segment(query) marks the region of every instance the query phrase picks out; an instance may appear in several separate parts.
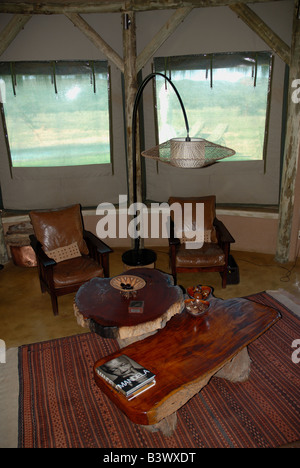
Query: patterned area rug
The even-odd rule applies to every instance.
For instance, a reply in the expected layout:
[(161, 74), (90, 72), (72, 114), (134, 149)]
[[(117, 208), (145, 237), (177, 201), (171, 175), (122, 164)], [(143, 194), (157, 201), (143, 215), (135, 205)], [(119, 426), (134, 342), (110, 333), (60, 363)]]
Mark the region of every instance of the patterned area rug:
[(92, 371), (93, 365), (96, 360), (118, 349), (116, 341), (102, 338), (93, 332), (19, 347), (19, 368), (20, 388), (19, 411), (19, 447), (48, 447), (153, 448), (179, 449), (184, 448), (277, 447), (300, 439), (300, 365), (292, 361), (292, 341), (300, 338), (300, 319), (266, 293), (260, 293), (248, 298), (279, 310), (283, 318), (248, 347), (252, 363), (250, 379), (243, 383), (232, 383), (214, 376), (205, 388), (190, 400), (177, 413), (178, 421), (176, 430), (172, 437), (165, 437), (160, 432), (152, 433), (133, 423), (99, 390), (94, 381)]

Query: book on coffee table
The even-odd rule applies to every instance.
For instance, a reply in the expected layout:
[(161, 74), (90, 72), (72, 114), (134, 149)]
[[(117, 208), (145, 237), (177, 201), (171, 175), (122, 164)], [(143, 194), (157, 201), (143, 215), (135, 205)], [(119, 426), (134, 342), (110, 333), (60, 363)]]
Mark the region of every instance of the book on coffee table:
[(152, 387), (156, 384), (156, 380), (154, 378), (150, 383), (140, 388), (135, 392), (130, 394), (130, 395), (126, 397), (128, 401), (133, 399), (134, 398), (135, 398), (144, 392)]
[(132, 398), (149, 389), (155, 384), (155, 374), (142, 366), (130, 358), (126, 355), (122, 355), (113, 359), (112, 359), (97, 367), (96, 372), (111, 385), (123, 394), (128, 398)]

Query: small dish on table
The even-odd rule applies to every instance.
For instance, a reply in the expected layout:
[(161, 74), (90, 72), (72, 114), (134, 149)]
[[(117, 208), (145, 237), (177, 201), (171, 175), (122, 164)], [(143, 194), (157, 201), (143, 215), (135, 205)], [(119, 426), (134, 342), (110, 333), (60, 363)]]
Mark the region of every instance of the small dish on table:
[(189, 297), (193, 299), (193, 298), (197, 297), (200, 299), (205, 300), (209, 297), (212, 292), (212, 288), (208, 286), (202, 285), (196, 285), (198, 286), (188, 287), (187, 289), (187, 293)]
[(187, 291), (189, 298), (185, 300), (185, 306), (187, 311), (192, 315), (197, 316), (201, 315), (206, 312), (210, 306), (210, 302), (206, 299), (208, 299), (212, 292), (212, 288), (208, 286), (200, 285), (196, 285), (198, 286), (188, 287)]
[(111, 279), (110, 284), (112, 287), (120, 291), (122, 295), (129, 298), (130, 297), (135, 296), (138, 290), (142, 289), (146, 284), (145, 280), (137, 276), (129, 275), (121, 275), (115, 277)]
[(185, 300), (185, 307), (188, 312), (189, 313), (194, 316), (198, 316), (203, 314), (207, 311), (210, 306), (210, 302), (196, 298), (190, 298)]

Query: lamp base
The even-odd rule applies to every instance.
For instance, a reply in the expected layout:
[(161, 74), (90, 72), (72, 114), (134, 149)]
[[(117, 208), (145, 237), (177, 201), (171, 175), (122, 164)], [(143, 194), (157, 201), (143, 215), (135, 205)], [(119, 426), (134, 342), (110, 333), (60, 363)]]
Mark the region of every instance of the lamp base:
[(133, 249), (133, 250), (126, 251), (122, 256), (122, 262), (128, 266), (133, 266), (131, 267), (137, 266), (141, 267), (142, 266), (146, 266), (151, 264), (155, 262), (157, 257), (155, 252), (151, 250), (147, 249), (141, 249), (137, 250)]

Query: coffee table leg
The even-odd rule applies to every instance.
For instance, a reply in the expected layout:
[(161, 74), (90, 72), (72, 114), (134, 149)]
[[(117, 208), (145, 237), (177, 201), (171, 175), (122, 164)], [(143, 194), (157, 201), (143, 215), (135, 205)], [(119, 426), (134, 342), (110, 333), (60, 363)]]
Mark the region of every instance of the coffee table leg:
[(177, 414), (175, 411), (174, 413), (168, 416), (157, 423), (152, 425), (143, 425), (142, 427), (149, 431), (150, 432), (155, 432), (160, 431), (162, 432), (164, 436), (168, 437), (172, 436), (176, 428), (177, 422)]
[(148, 332), (141, 335), (129, 337), (127, 338), (117, 338), (117, 341), (121, 349), (131, 344), (144, 339), (156, 333), (157, 333), (158, 330), (153, 330), (155, 331)]
[(246, 347), (237, 354), (234, 358), (215, 374), (216, 377), (224, 378), (232, 382), (241, 382), (245, 381), (249, 378), (251, 367), (251, 361), (248, 352), (247, 347)]

